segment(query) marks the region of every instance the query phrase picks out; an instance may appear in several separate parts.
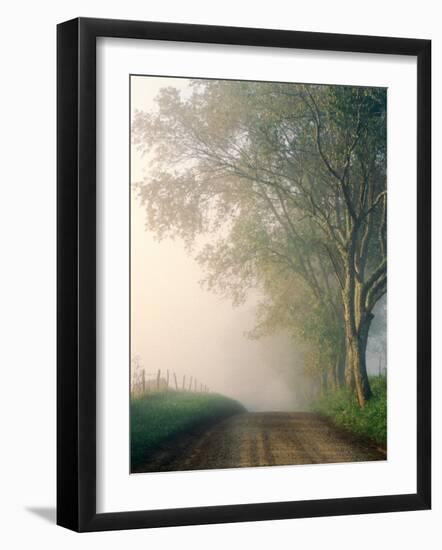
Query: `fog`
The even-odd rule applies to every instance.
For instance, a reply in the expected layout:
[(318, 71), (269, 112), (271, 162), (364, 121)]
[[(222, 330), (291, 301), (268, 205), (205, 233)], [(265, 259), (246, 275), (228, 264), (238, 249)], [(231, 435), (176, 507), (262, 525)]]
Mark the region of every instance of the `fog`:
[[(198, 282), (204, 278), (204, 273), (179, 240), (165, 240), (159, 243), (145, 227), (145, 211), (132, 191), (131, 208), (131, 356), (138, 357), (148, 376), (155, 376), (159, 368), (164, 375), (168, 370), (174, 385), (173, 372), (181, 385), (184, 374), (188, 383), (190, 375), (209, 387), (211, 391), (218, 392), (239, 400), (251, 411), (303, 410), (307, 408), (312, 392), (310, 379), (303, 375), (303, 356), (301, 344), (297, 344), (283, 333), (253, 341), (244, 334), (254, 327), (256, 302), (252, 297), (240, 307), (233, 307), (229, 301), (202, 288)], [(162, 86), (172, 85), (187, 93), (186, 80), (137, 78), (132, 80), (132, 109), (155, 110), (154, 98)], [(148, 164), (132, 146), (131, 157), (132, 183), (140, 180), (147, 174)], [(370, 373), (378, 373), (379, 345), (371, 339), (368, 356)]]
[(253, 341), (244, 334), (254, 327), (255, 305), (251, 299), (240, 307), (233, 307), (229, 301), (201, 288), (198, 281), (202, 279), (204, 274), (199, 266), (187, 252), (180, 241), (166, 240), (158, 243), (144, 227), (145, 212), (134, 195), (132, 201), (131, 338), (131, 356), (138, 355), (147, 373), (153, 377), (157, 371), (176, 373), (180, 384), (184, 375), (195, 377), (198, 381), (209, 386), (210, 390), (227, 395), (239, 400), (250, 410), (291, 410), (305, 407), (309, 396), (310, 383), (302, 374), (302, 353), (285, 334), (281, 334)]
[[(229, 301), (202, 289), (198, 282), (205, 276), (200, 267), (186, 251), (182, 242), (167, 240), (158, 243), (151, 232), (145, 230), (145, 211), (132, 192), (131, 211), (131, 355), (139, 357), (147, 373), (154, 376), (157, 371), (175, 373), (180, 383), (184, 374), (188, 383), (190, 375), (209, 387), (211, 391), (222, 393), (239, 400), (250, 410), (290, 410), (307, 407), (311, 382), (302, 375), (302, 353), (284, 333), (259, 340), (251, 340), (244, 334), (253, 328), (255, 320), (255, 304), (252, 298), (242, 306), (234, 308)], [(137, 109), (147, 111), (156, 109), (154, 98), (162, 87), (174, 86), (184, 94), (188, 93), (188, 81), (183, 79), (133, 78), (131, 82), (132, 113)], [(148, 161), (132, 146), (131, 155), (131, 182), (140, 181), (148, 172)]]

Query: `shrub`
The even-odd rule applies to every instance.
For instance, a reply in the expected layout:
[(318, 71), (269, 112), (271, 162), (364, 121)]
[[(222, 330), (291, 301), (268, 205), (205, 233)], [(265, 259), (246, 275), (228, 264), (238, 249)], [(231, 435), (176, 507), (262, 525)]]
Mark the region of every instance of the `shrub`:
[(387, 441), (387, 385), (385, 376), (370, 377), (370, 382), (373, 394), (372, 398), (367, 402), (364, 408), (360, 408), (354, 395), (346, 389), (342, 389), (326, 395), (315, 402), (312, 407), (314, 411), (327, 416), (337, 425), (359, 435), (367, 437), (371, 439), (381, 446), (386, 447)]

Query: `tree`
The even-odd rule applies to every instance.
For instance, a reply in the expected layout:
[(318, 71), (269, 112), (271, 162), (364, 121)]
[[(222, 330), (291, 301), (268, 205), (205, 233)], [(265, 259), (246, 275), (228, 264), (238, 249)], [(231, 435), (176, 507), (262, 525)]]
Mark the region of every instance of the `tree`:
[(373, 308), (386, 291), (387, 266), (386, 251), (386, 114), (385, 91), (377, 89), (330, 88), (324, 107), (324, 99), (306, 88), (306, 101), (312, 114), (315, 129), (314, 136), (318, 153), (336, 196), (333, 206), (338, 214), (333, 219), (331, 210), (321, 204), (316, 208), (312, 192), (307, 192), (318, 215), (319, 222), (324, 224), (325, 232), (329, 234), (333, 247), (330, 253), (341, 288), (346, 332), (349, 376), (353, 376), (359, 403), (362, 407), (371, 395), (366, 366), (366, 350), (370, 325), (373, 318)]
[[(308, 331), (311, 338), (319, 340), (316, 352), (326, 340), (317, 337), (329, 330), (335, 355), (345, 345), (346, 384), (354, 387), (361, 407), (371, 395), (365, 359), (368, 334), (375, 304), (386, 291), (386, 118), (385, 91), (381, 89), (285, 84), (214, 81), (194, 81), (191, 97), (184, 101), (176, 89), (164, 88), (159, 97), (157, 114), (136, 113), (132, 131), (135, 144), (153, 156), (151, 177), (139, 185), (140, 196), (147, 209), (147, 224), (160, 236), (180, 236), (190, 248), (199, 234), (218, 235), (197, 256), (207, 270), (207, 286), (229, 293), (237, 301), (242, 299), (247, 288), (260, 286), (273, 307), (277, 302), (277, 291), (269, 282), (269, 273), (298, 281), (311, 304), (309, 320), (317, 319)], [(297, 300), (294, 296), (286, 301), (288, 311)], [(340, 363), (338, 359), (329, 357), (325, 361)]]

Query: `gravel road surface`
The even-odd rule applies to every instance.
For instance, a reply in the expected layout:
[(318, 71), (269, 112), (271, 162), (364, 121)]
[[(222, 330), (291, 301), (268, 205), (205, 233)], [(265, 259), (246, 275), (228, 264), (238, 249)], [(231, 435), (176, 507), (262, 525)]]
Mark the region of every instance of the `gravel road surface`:
[(386, 453), (376, 447), (332, 426), (328, 421), (316, 414), (293, 412), (241, 413), (210, 427), (196, 431), (170, 443), (153, 456), (149, 462), (136, 471), (140, 472), (215, 469), (264, 466), (331, 463), (380, 460), (386, 460)]

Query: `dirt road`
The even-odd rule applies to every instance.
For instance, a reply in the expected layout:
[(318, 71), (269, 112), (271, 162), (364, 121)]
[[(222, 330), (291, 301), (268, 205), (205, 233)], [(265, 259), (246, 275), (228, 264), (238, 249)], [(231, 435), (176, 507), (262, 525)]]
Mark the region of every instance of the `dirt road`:
[(264, 466), (327, 463), (356, 461), (385, 460), (387, 455), (374, 446), (359, 440), (335, 428), (319, 416), (311, 413), (269, 412), (267, 413), (245, 413), (234, 416), (211, 427), (190, 434), (178, 441), (174, 441), (153, 456), (151, 461), (137, 471), (163, 471)]

